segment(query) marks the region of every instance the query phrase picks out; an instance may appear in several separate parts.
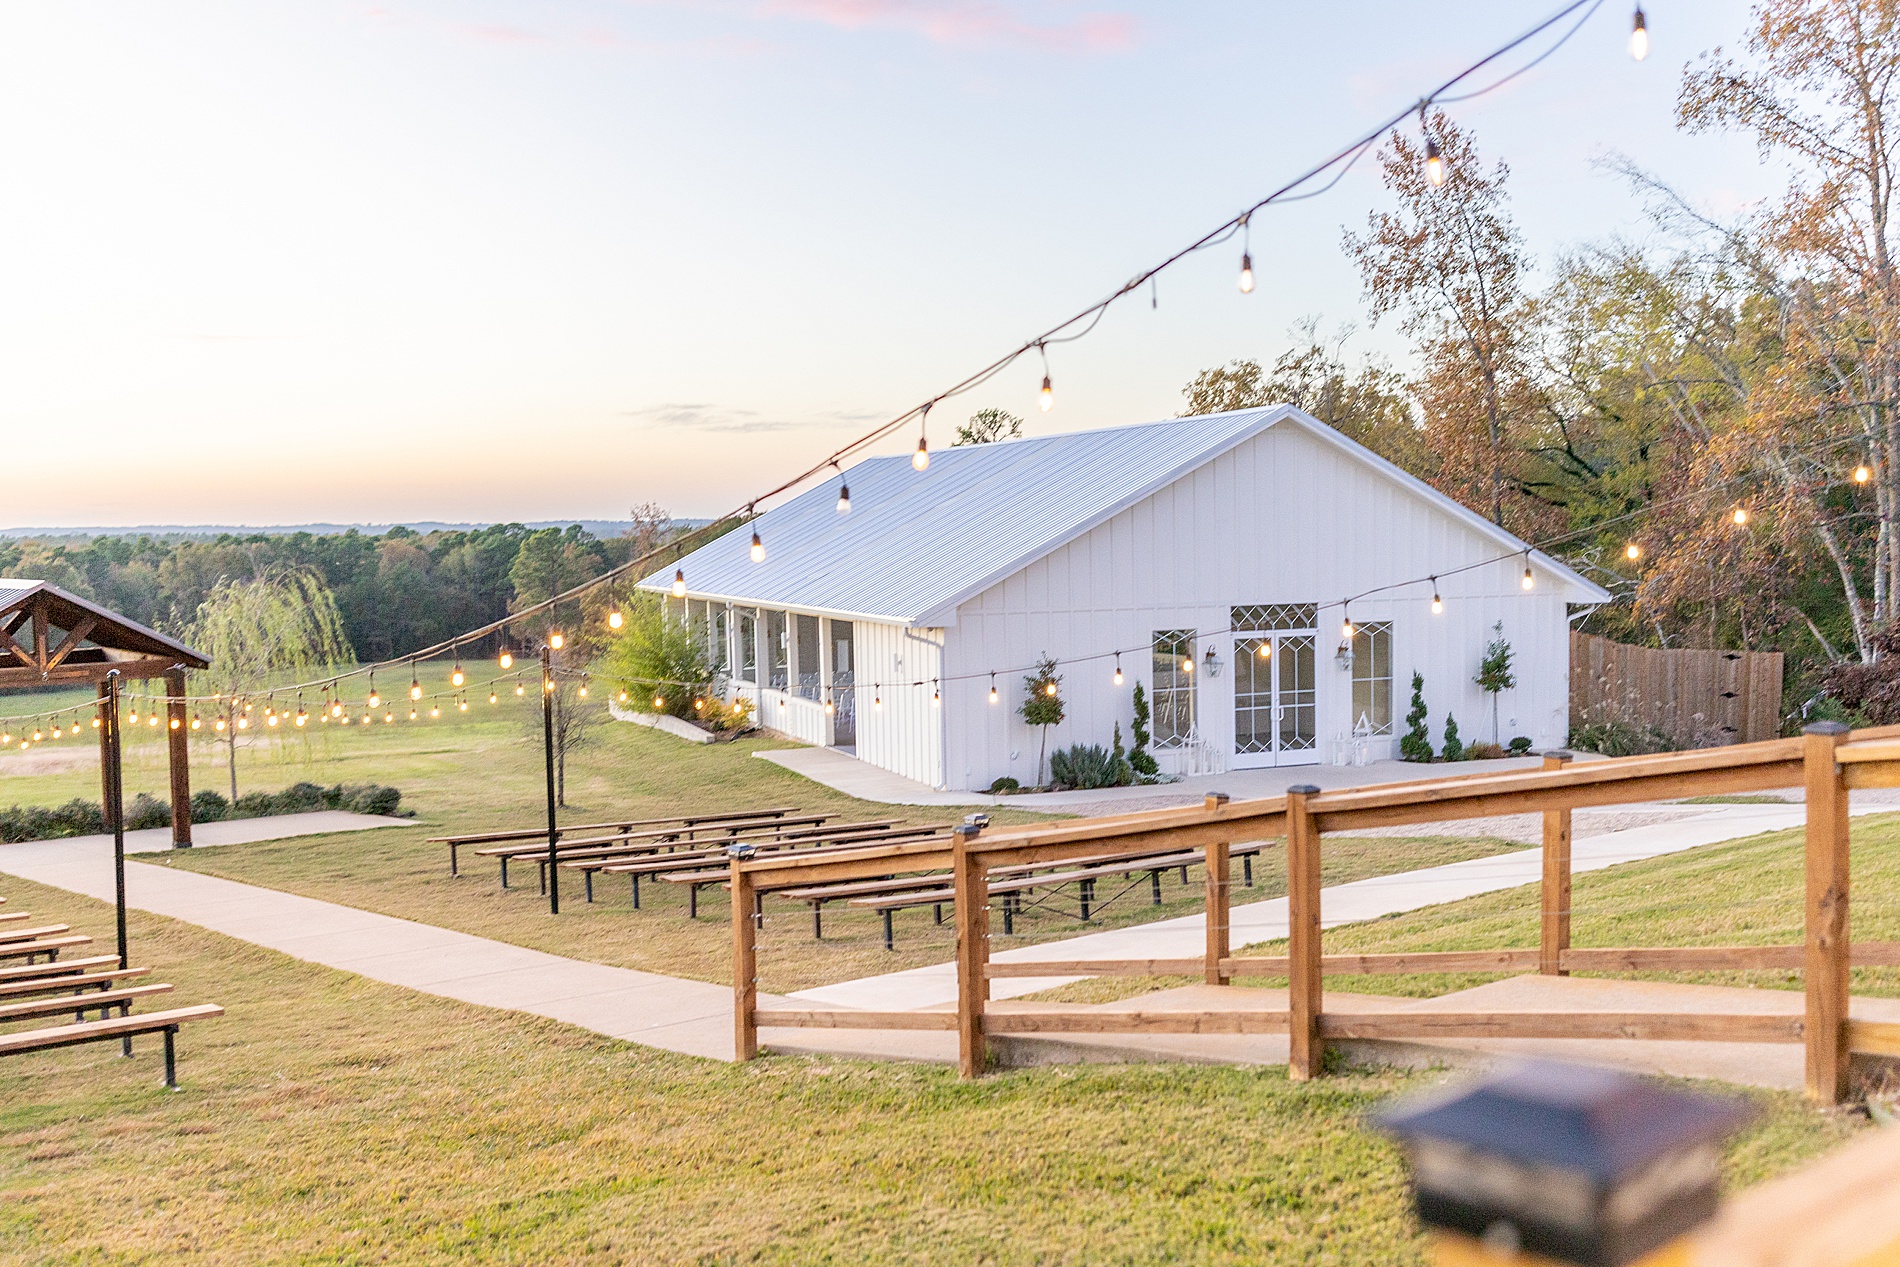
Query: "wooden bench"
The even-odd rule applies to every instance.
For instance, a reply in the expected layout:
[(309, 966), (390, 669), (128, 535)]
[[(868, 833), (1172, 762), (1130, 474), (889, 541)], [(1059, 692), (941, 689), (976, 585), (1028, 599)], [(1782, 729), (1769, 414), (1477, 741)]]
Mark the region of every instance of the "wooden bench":
[[(728, 865), (706, 867), (701, 859), (696, 865), (651, 865), (640, 870), (640, 874), (648, 874), (663, 882), (688, 885), (689, 903), (689, 918), (696, 918), (698, 893), (701, 888), (711, 885), (729, 885), (730, 869)], [(947, 839), (945, 825), (933, 825), (903, 829), (878, 837), (879, 841), (901, 839), (914, 842), (929, 839)], [(829, 841), (805, 853), (833, 852), (854, 849), (866, 842), (860, 840)], [(761, 916), (764, 891), (755, 893), (755, 916)], [(761, 852), (775, 853), (790, 852), (786, 849), (770, 849)]]
[(136, 1035), (161, 1031), (164, 1035), (165, 1087), (177, 1089), (175, 1066), (175, 1036), (183, 1023), (222, 1016), (225, 1010), (219, 1005), (203, 1004), (188, 1007), (0, 1035), (0, 1056), (24, 1054), (101, 1041), (120, 1039), (127, 1042)]
[[(145, 966), (120, 969), (115, 967), (102, 971), (58, 974), (0, 983), (0, 1002), (40, 994), (110, 989), (120, 979), (149, 975), (151, 970)], [(105, 957), (107, 962), (116, 964), (116, 957)]]
[(109, 967), (116, 967), (119, 961), (116, 955), (97, 955), (51, 962), (0, 967), (0, 984), (17, 981), (31, 980), (78, 973)]
[[(636, 850), (645, 846), (634, 842), (652, 843), (662, 847), (698, 841), (688, 833), (699, 828), (666, 828), (594, 838), (586, 838), (572, 842), (575, 849), (612, 848)], [(541, 891), (546, 892), (545, 862), (549, 853), (544, 833), (535, 843), (493, 847), (476, 851), (481, 856), (496, 857), (500, 863), (502, 887), (509, 887), (508, 867), (511, 861), (534, 861), (541, 867)], [(796, 827), (814, 827), (828, 821), (834, 815), (816, 814), (782, 818), (769, 823), (733, 822), (729, 821), (705, 825), (725, 832), (728, 840), (744, 835), (774, 834)]]
[(61, 923), (32, 927), (0, 928), (0, 943), (37, 939), (69, 932), (71, 926)]
[[(654, 858), (609, 860), (593, 868), (602, 874), (628, 875), (631, 883), (634, 909), (641, 909), (640, 881), (648, 877), (666, 878), (673, 872), (698, 872), (703, 874), (702, 884), (729, 878), (729, 845), (717, 849), (683, 852)], [(941, 831), (941, 826), (879, 828), (875, 831), (814, 833), (811, 837), (763, 842), (743, 841), (733, 843), (751, 845), (756, 853), (775, 854), (794, 851), (809, 845), (808, 853), (858, 847), (864, 844), (912, 839)], [(697, 886), (689, 891), (689, 918), (696, 918), (697, 891)]]
[[(601, 823), (571, 825), (557, 828), (557, 839), (577, 833), (596, 832), (626, 832), (641, 827), (694, 826), (741, 818), (767, 819), (797, 812), (797, 807), (775, 807), (760, 810), (732, 811), (719, 814), (680, 816), (642, 820), (624, 819)], [(428, 843), (444, 843), (449, 845), (452, 875), (459, 875), (458, 856), (460, 847), (469, 844), (492, 844), (507, 841), (546, 839), (546, 827), (538, 827), (430, 838)]]
[(115, 1007), (122, 1016), (128, 1015), (133, 1002), (153, 995), (172, 992), (173, 986), (167, 983), (147, 984), (58, 997), (13, 1001), (0, 1001), (0, 1023), (72, 1013), (77, 1021), (84, 1021), (86, 1011), (98, 1009), (104, 1020)]
[(56, 959), (60, 949), (91, 943), (92, 938), (82, 934), (73, 934), (22, 942), (12, 942), (0, 943), (0, 959), (25, 958), (30, 962), (39, 955), (44, 954), (50, 959)]
[[(1001, 898), (1005, 935), (1013, 935), (1015, 916), (1020, 912), (1022, 895), (1040, 887), (1056, 887), (1077, 883), (1080, 918), (1085, 924), (1099, 907), (1095, 900), (1095, 883), (1104, 877), (1146, 872), (1150, 878), (1153, 906), (1162, 904), (1160, 877), (1164, 871), (1180, 869), (1185, 883), (1187, 867), (1205, 861), (1203, 849), (1144, 856), (1107, 857), (1085, 866), (1037, 873), (1030, 867), (998, 868), (1002, 870), (1029, 872), (988, 882), (988, 895)], [(954, 887), (944, 887), (939, 875), (933, 885), (882, 895), (871, 895), (848, 899), (850, 905), (880, 912), (885, 950), (894, 950), (893, 918), (895, 911), (928, 905), (934, 907), (936, 922), (942, 924), (942, 906), (954, 904)], [(1229, 856), (1249, 860), (1265, 847), (1264, 841), (1232, 845)]]
[[(650, 859), (657, 857), (722, 856), (733, 843), (750, 843), (762, 847), (783, 842), (795, 842), (822, 835), (829, 829), (822, 825), (831, 815), (815, 815), (805, 819), (790, 819), (768, 825), (738, 827), (722, 838), (639, 840), (604, 838), (599, 842), (574, 842), (582, 848), (560, 850), (560, 866), (583, 871), (588, 902), (592, 902), (593, 874), (610, 862)], [(512, 861), (534, 861), (538, 868), (541, 893), (546, 893), (547, 852), (544, 845), (532, 852), (514, 854)]]

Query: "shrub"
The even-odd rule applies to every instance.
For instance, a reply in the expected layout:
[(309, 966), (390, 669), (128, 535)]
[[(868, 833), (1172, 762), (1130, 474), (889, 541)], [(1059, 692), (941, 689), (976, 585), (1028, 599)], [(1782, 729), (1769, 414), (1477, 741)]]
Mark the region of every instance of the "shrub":
[(1506, 756), (1506, 750), (1500, 745), (1486, 741), (1479, 741), (1465, 747), (1461, 758), (1466, 761), (1496, 759)]
[(1509, 755), (1516, 757), (1529, 755), (1533, 742), (1529, 736), (1516, 736), (1509, 741), (1508, 748)]
[(1045, 656), (1024, 679), (1024, 698), (1017, 711), (1027, 723), (1040, 728), (1041, 742), (1037, 777), (1041, 778), (1047, 750), (1048, 728), (1064, 721), (1066, 707), (1059, 693), (1061, 678), (1056, 672), (1056, 660)]
[(736, 732), (751, 729), (755, 707), (751, 698), (737, 695), (731, 701), (709, 700), (698, 718), (701, 724), (711, 730), (721, 732)]
[(158, 799), (141, 791), (125, 809), (126, 830), (141, 830), (171, 826), (172, 817), (169, 803)]
[(1016, 778), (1008, 776), (1002, 776), (993, 781), (988, 791), (993, 794), (1001, 794), (1020, 791), (1020, 782)]
[(1405, 718), (1408, 728), (1398, 743), (1402, 760), (1414, 762), (1430, 762), (1433, 755), (1427, 724), (1427, 708), (1422, 696), (1423, 686), (1422, 674), (1415, 671), (1412, 677), (1412, 695), (1410, 707)]
[(1462, 760), (1464, 755), (1464, 748), (1459, 736), (1458, 727), (1454, 715), (1448, 713), (1444, 735), (1444, 741), (1442, 753), (1443, 761), (1454, 762)]
[(230, 806), (228, 801), (219, 793), (213, 790), (205, 789), (193, 794), (190, 803), (193, 821), (205, 823), (223, 821), (228, 815)]
[(277, 794), (274, 800), (275, 808), (273, 812), (281, 814), (317, 811), (326, 807), (323, 789), (317, 785), (306, 781), (294, 784)]
[(1111, 753), (1099, 745), (1082, 745), (1078, 744), (1051, 754), (1048, 764), (1051, 781), (1058, 786), (1084, 790), (1116, 786), (1116, 762)]
[(649, 595), (639, 595), (626, 613), (624, 627), (607, 651), (604, 676), (629, 683), (628, 707), (636, 711), (662, 713), (688, 720), (698, 721), (702, 715), (692, 707), (695, 697), (703, 701), (714, 694), (711, 670), (706, 660), (704, 628), (668, 615), (659, 599)]
[(1638, 728), (1621, 721), (1611, 721), (1581, 726), (1571, 729), (1568, 747), (1613, 757), (1651, 754), (1678, 750), (1681, 746), (1668, 734), (1653, 726)]
[(274, 812), (274, 796), (269, 793), (257, 791), (241, 795), (233, 804), (229, 817), (236, 819), (244, 819), (269, 816)]

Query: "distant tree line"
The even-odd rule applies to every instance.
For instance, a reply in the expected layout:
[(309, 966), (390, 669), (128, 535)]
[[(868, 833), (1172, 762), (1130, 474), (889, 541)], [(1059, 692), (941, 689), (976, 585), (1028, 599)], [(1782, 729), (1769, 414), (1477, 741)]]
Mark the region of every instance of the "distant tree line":
[(297, 573), (318, 578), (334, 598), (348, 652), (360, 659), (389, 658), (499, 619), (513, 609), (540, 601), (663, 544), (678, 532), (670, 517), (654, 506), (637, 507), (626, 534), (602, 539), (577, 526), (531, 530), (519, 524), (421, 533), (399, 526), (377, 536), (358, 532), (224, 535), (209, 538), (101, 537), (80, 541), (22, 539), (0, 541), (0, 574), (45, 580), (166, 633), (184, 637), (196, 621), (201, 606), (222, 586)]

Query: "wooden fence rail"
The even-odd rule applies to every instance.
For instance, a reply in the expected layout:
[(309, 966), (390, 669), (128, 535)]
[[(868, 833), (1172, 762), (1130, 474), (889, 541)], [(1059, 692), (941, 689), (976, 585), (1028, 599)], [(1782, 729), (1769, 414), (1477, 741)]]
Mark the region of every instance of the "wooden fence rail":
[(1639, 729), (1654, 728), (1684, 746), (1758, 742), (1779, 735), (1784, 656), (1779, 652), (1747, 652), (1639, 647), (1572, 631), (1570, 647), (1570, 723), (1572, 727), (1617, 722)]
[[(1900, 1055), (1900, 1025), (1848, 1021), (1847, 972), (1852, 964), (1900, 966), (1900, 943), (1849, 943), (1848, 789), (1900, 785), (1900, 726), (1854, 732), (1823, 722), (1797, 738), (1574, 765), (1556, 753), (1538, 770), (1471, 774), (1328, 793), (1302, 785), (1279, 797), (1237, 802), (1211, 795), (1202, 806), (1141, 812), (1041, 827), (958, 830), (951, 842), (915, 842), (818, 855), (731, 861), (735, 979), (735, 1050), (742, 1061), (756, 1054), (760, 1026), (956, 1031), (962, 1074), (975, 1078), (987, 1064), (987, 1035), (1045, 1033), (1286, 1033), (1293, 1078), (1319, 1076), (1327, 1039), (1484, 1037), (1706, 1040), (1803, 1043), (1808, 1094), (1829, 1104), (1844, 1096), (1851, 1051)], [(1798, 946), (1575, 948), (1569, 945), (1570, 814), (1577, 807), (1792, 787), (1806, 787), (1805, 940)], [(1545, 816), (1538, 946), (1519, 949), (1327, 956), (1322, 950), (1320, 864), (1323, 832), (1525, 813)], [(757, 1008), (757, 896), (776, 889), (945, 869), (953, 873), (959, 1002), (952, 1013)], [(990, 868), (1150, 853), (1200, 849), (1206, 858), (1207, 948), (1200, 958), (991, 963), (987, 878)], [(1407, 1011), (1327, 1013), (1322, 1005), (1327, 974), (1499, 971), (1698, 971), (1763, 968), (1804, 971), (1803, 1015), (1583, 1012), (1472, 1014)], [(1285, 976), (1290, 983), (1286, 1010), (1156, 1013), (989, 1007), (989, 980), (1008, 976), (1199, 975), (1214, 985), (1245, 976)], [(1286, 955), (1233, 957), (1229, 943), (1230, 846), (1273, 838), (1286, 839), (1289, 919)]]

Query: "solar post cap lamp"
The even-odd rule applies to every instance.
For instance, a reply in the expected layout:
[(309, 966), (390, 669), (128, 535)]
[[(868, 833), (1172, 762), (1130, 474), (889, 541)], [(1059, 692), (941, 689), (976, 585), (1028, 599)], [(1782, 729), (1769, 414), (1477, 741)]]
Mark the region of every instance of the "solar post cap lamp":
[(1399, 1139), (1409, 1159), (1418, 1218), (1433, 1232), (1436, 1263), (1442, 1266), (1513, 1262), (1525, 1267), (1559, 1262), (1587, 1267), (1661, 1266), (1679, 1261), (1678, 1240), (1714, 1215), (1719, 1201), (1720, 1142), (1754, 1115), (1739, 1101), (1681, 1092), (1631, 1074), (1537, 1062), (1427, 1097), (1414, 1098), (1377, 1115), (1374, 1124)]

